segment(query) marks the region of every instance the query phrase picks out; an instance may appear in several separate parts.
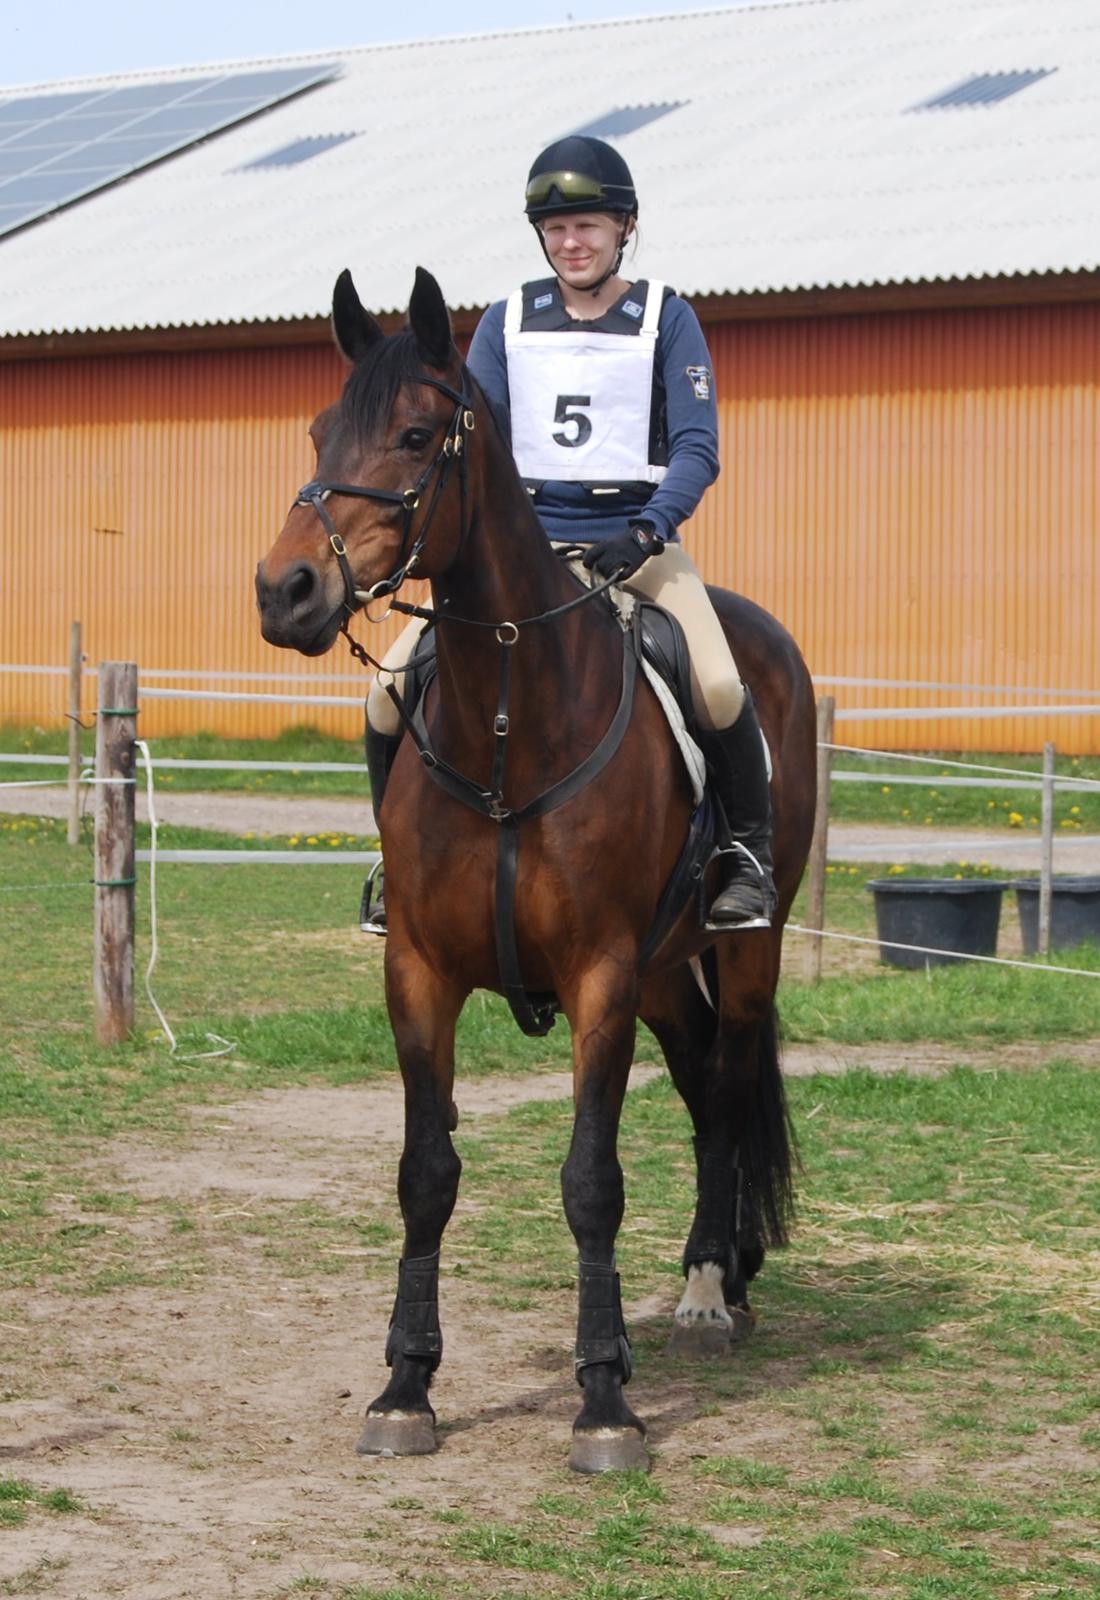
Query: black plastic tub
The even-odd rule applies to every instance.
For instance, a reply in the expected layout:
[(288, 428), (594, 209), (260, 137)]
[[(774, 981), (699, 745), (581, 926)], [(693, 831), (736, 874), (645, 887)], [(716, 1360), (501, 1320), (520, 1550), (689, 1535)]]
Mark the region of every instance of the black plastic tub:
[[(874, 894), (881, 962), (903, 968), (915, 969), (956, 963), (970, 955), (994, 956), (996, 952), (1003, 892), (1009, 885), (1007, 881), (987, 879), (873, 879), (867, 886)], [(922, 946), (921, 950), (898, 948), (903, 945)]]
[[(1100, 876), (1057, 876), (1052, 879), (1051, 918), (1051, 949), (1069, 949), (1088, 941), (1100, 944)], [(1015, 880), (1014, 885), (1025, 954), (1035, 954), (1038, 949), (1039, 882), (1038, 878)]]

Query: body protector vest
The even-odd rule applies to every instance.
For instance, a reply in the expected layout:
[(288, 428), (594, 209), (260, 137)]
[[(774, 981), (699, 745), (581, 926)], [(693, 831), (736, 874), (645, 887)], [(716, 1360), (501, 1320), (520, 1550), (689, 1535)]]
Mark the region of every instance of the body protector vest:
[(521, 476), (529, 482), (564, 481), (585, 483), (599, 494), (601, 485), (658, 484), (667, 468), (655, 460), (653, 417), (654, 369), (660, 314), (667, 290), (661, 282), (636, 283), (615, 309), (593, 324), (560, 321), (562, 308), (552, 279), (514, 291), (507, 304), (504, 327), (513, 454)]

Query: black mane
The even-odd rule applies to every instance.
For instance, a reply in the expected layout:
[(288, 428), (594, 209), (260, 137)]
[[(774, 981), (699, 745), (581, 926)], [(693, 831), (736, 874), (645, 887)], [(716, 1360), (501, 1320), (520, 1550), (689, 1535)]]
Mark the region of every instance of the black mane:
[(385, 339), (369, 359), (356, 364), (349, 373), (340, 401), (340, 417), (353, 431), (358, 442), (365, 445), (376, 442), (390, 418), (402, 383), (414, 381), (423, 373), (424, 365), (412, 331), (407, 328)]

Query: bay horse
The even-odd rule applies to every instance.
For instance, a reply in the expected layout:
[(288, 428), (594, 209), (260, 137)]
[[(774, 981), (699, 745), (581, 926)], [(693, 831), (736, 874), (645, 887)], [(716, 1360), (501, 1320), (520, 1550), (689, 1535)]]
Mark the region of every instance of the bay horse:
[[(436, 1297), (441, 1239), (456, 1200), (461, 1164), (452, 1142), (455, 1021), (474, 988), (502, 991), (540, 1032), (530, 996), (553, 997), (572, 1030), (575, 1121), (561, 1180), (565, 1214), (580, 1257), (575, 1369), (583, 1400), (573, 1427), (570, 1466), (584, 1473), (648, 1465), (644, 1426), (623, 1397), (632, 1367), (614, 1253), (625, 1197), (616, 1141), (639, 1017), (653, 1030), (693, 1122), (698, 1199), (683, 1255), (686, 1289), (674, 1316), (677, 1348), (725, 1346), (750, 1325), (747, 1289), (769, 1244), (785, 1242), (791, 1199), (791, 1146), (779, 1064), (775, 1002), (783, 927), (808, 854), (814, 815), (816, 736), (812, 683), (794, 641), (772, 617), (742, 597), (711, 591), (756, 704), (772, 760), (777, 912), (771, 929), (708, 935), (692, 895), (653, 954), (645, 948), (663, 892), (678, 862), (694, 811), (687, 775), (656, 697), (643, 678), (626, 694), (631, 637), (603, 602), (579, 603), (580, 588), (542, 531), (498, 423), (455, 348), (446, 304), (434, 277), (418, 268), (404, 330), (388, 336), (363, 305), (346, 270), (334, 287), (333, 333), (351, 367), (340, 400), (313, 423), (317, 477), (301, 491), (255, 579), (262, 631), (268, 642), (316, 657), (330, 649), (362, 602), (394, 594), (411, 570), (430, 582), (438, 667), (412, 735), (401, 740), (378, 821), (387, 868), (385, 991), (406, 1097), (405, 1137), (397, 1181), (405, 1238), (386, 1350), (391, 1379), (368, 1410), (361, 1453), (422, 1454), (437, 1447), (429, 1387), (443, 1350)], [(708, 894), (719, 866), (706, 868)]]

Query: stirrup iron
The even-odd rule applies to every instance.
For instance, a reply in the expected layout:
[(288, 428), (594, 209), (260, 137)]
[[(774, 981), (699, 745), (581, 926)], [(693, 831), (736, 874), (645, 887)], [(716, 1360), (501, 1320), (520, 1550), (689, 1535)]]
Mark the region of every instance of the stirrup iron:
[[(384, 890), (384, 865), (381, 859), (371, 868), (363, 887), (359, 917), (360, 931), (385, 937), (388, 931), (387, 922), (383, 900)], [(379, 880), (376, 893), (375, 885), (376, 877)]]

